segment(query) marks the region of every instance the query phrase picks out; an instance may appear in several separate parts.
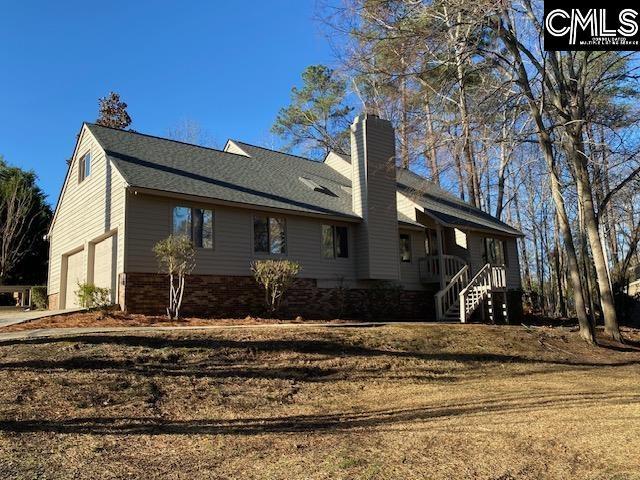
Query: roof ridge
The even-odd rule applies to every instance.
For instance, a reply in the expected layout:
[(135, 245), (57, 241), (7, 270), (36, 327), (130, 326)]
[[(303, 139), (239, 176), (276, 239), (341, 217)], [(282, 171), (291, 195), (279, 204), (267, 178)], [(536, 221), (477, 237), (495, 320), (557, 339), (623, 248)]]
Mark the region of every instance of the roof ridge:
[(245, 142), (239, 140), (229, 139), (232, 141), (237, 143), (264, 150), (285, 155), (303, 160), (309, 161), (318, 164), (325, 163), (322, 161), (316, 160), (287, 152), (273, 149)]
[(123, 133), (132, 134), (166, 141), (213, 151), (242, 157), (247, 158), (245, 155), (238, 154), (220, 149), (196, 144), (150, 134), (140, 132), (132, 130), (126, 130), (108, 126), (102, 125), (92, 122), (85, 122), (83, 123), (89, 126), (94, 126), (111, 130), (118, 131)]

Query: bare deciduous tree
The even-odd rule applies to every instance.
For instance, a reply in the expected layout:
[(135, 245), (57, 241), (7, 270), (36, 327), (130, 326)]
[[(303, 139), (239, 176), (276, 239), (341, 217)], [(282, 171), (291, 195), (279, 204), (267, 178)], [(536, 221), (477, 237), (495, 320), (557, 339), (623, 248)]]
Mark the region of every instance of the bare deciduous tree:
[(47, 271), (42, 269), (43, 256), (40, 251), (46, 248), (46, 243), (43, 239), (51, 215), (51, 211), (44, 201), (44, 196), (39, 188), (35, 184), (35, 175), (31, 172), (26, 172), (17, 168), (8, 166), (0, 156), (0, 284), (4, 283), (11, 277), (15, 280), (19, 280), (36, 278), (32, 272), (18, 272), (28, 267), (23, 264), (30, 258), (37, 258), (40, 264), (36, 266), (42, 273)]
[(165, 239), (158, 242), (153, 249), (161, 268), (161, 270), (169, 275), (169, 305), (166, 311), (169, 319), (177, 319), (179, 318), (185, 287), (185, 276), (191, 273), (195, 267), (195, 250), (192, 242), (186, 237), (181, 235), (177, 236), (171, 235)]

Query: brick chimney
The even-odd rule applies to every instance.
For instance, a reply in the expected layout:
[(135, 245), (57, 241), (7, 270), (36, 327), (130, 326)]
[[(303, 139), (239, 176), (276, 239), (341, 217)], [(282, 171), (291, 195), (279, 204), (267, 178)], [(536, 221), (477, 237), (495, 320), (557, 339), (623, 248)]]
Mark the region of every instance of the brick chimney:
[(394, 130), (390, 122), (369, 114), (362, 114), (356, 118), (351, 126), (352, 201), (353, 212), (364, 219), (356, 232), (356, 244), (358, 277), (365, 279), (395, 280), (399, 279), (399, 244), (396, 193), (395, 142)]

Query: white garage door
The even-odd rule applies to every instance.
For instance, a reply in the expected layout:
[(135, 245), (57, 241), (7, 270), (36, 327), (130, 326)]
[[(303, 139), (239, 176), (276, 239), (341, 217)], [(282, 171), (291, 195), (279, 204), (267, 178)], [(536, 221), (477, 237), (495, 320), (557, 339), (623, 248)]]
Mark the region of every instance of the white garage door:
[(96, 244), (94, 250), (94, 283), (97, 287), (108, 288), (111, 292), (111, 298), (113, 301), (115, 288), (115, 246), (114, 237), (111, 236)]
[(69, 256), (67, 262), (67, 275), (65, 301), (65, 308), (72, 308), (78, 306), (78, 301), (76, 293), (78, 289), (78, 283), (84, 281), (83, 270), (83, 251), (79, 252)]

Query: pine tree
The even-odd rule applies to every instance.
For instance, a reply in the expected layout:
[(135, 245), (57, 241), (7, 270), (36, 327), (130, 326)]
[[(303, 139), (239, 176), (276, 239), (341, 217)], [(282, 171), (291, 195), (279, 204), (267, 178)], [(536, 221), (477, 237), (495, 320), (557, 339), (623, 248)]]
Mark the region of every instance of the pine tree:
[(323, 157), (332, 150), (341, 153), (347, 153), (349, 148), (349, 125), (352, 108), (345, 104), (346, 87), (344, 81), (337, 78), (333, 70), (323, 65), (313, 65), (306, 68), (302, 75), (303, 84), (302, 88), (293, 87), (291, 91), (291, 104), (281, 109), (271, 129), (273, 133), (288, 141), (287, 150), (299, 148), (306, 154), (312, 157)]

